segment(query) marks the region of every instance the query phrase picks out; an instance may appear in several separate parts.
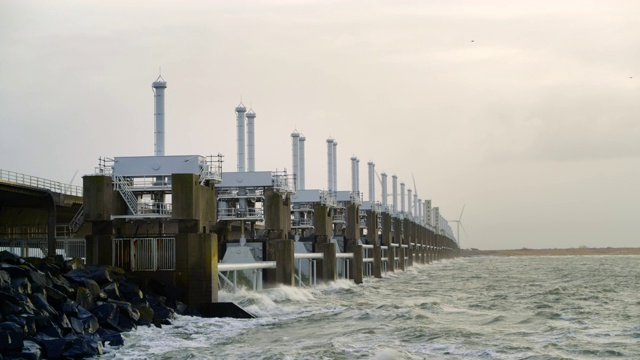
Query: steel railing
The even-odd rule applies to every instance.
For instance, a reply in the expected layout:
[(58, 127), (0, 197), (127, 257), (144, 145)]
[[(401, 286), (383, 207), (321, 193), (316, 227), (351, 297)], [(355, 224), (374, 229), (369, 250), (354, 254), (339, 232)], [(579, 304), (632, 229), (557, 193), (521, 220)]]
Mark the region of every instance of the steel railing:
[(151, 238), (118, 238), (113, 240), (112, 247), (112, 265), (122, 268), (129, 271), (166, 271), (175, 270), (176, 262), (176, 243), (174, 237), (155, 237)]
[[(237, 271), (243, 271), (252, 270), (254, 275), (253, 284), (253, 290), (262, 290), (262, 282), (263, 275), (262, 271), (265, 269), (276, 269), (276, 261), (260, 261), (262, 262), (248, 263), (218, 263), (218, 276), (228, 285), (232, 288), (233, 293), (236, 293), (238, 286), (238, 282)], [(229, 272), (232, 272), (232, 280), (229, 279)], [(223, 271), (228, 274), (224, 276)]]
[(49, 190), (57, 193), (81, 197), (83, 196), (83, 189), (82, 187), (37, 177), (11, 171), (0, 169), (0, 181), (3, 181), (16, 184), (25, 185), (41, 189)]
[[(48, 256), (48, 241), (46, 236), (41, 238), (16, 239), (0, 239), (0, 251), (7, 251), (22, 257), (38, 257), (43, 258)], [(86, 259), (86, 241), (83, 239), (56, 239), (56, 255), (61, 255), (66, 259), (79, 258)]]
[(138, 214), (138, 202), (137, 198), (130, 189), (130, 180), (118, 175), (113, 174), (113, 184), (114, 190), (117, 190), (121, 195), (125, 201), (133, 216), (134, 215)]

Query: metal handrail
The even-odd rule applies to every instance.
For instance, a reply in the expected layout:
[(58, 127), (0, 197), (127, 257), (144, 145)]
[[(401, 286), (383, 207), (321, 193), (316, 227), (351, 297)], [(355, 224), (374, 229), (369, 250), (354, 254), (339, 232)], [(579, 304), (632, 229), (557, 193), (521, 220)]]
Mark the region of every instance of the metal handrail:
[(46, 179), (28, 175), (11, 171), (0, 169), (0, 181), (4, 181), (17, 184), (26, 185), (37, 188), (50, 190), (57, 193), (81, 197), (83, 196), (83, 188), (80, 186), (73, 185)]
[(336, 258), (345, 258), (349, 259), (354, 258), (354, 254), (352, 253), (336, 253)]
[(114, 190), (117, 190), (121, 195), (125, 201), (132, 213), (132, 215), (136, 215), (138, 212), (138, 202), (137, 198), (131, 191), (128, 184), (127, 180), (123, 177), (119, 175), (113, 174), (113, 184)]
[(262, 262), (248, 263), (218, 263), (218, 271), (239, 271), (243, 270), (264, 269), (276, 269), (276, 261), (260, 261)]
[(84, 205), (82, 205), (77, 212), (74, 217), (68, 225), (70, 232), (75, 233), (81, 228), (85, 221)]
[(324, 254), (322, 253), (295, 253), (294, 255), (294, 259), (322, 259), (324, 258)]

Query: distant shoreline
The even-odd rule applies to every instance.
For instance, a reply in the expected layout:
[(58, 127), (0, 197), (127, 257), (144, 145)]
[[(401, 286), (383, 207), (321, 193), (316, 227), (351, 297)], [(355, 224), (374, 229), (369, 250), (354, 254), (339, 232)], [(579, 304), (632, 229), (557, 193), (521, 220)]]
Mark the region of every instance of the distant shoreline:
[(479, 256), (577, 256), (600, 255), (640, 255), (640, 248), (613, 248), (609, 247), (605, 248), (595, 248), (582, 247), (578, 248), (552, 249), (526, 249), (528, 248), (505, 250), (490, 250), (468, 249), (462, 249), (462, 254), (460, 255), (464, 257)]

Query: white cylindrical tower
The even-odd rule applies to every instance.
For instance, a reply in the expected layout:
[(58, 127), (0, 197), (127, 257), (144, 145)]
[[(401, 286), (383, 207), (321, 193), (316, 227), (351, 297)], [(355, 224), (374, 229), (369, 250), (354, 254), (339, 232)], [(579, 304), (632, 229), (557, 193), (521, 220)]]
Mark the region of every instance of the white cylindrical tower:
[(393, 200), (392, 207), (392, 213), (394, 216), (397, 215), (398, 209), (397, 203), (398, 199), (397, 197), (398, 193), (397, 185), (398, 185), (397, 181), (397, 177), (394, 173), (394, 175), (392, 175), (392, 202)]
[(360, 192), (359, 183), (360, 185), (359, 178), (359, 167), (360, 161), (358, 158), (356, 161), (356, 181), (357, 191), (357, 195), (360, 196)]
[(165, 116), (164, 93), (165, 88), (166, 89), (167, 85), (166, 81), (160, 76), (151, 84), (154, 92), (154, 115), (155, 119), (154, 140), (154, 156), (165, 156)]
[(422, 199), (418, 199), (417, 203), (418, 203), (417, 207), (418, 217), (418, 223), (422, 224), (423, 222), (423, 214)]
[(383, 211), (387, 212), (387, 175), (385, 172), (381, 173), (381, 188), (382, 186), (381, 194), (382, 198), (381, 202)]
[(333, 178), (334, 180), (333, 171), (334, 171), (333, 162), (334, 156), (333, 158), (334, 145), (333, 147), (334, 141), (332, 138), (328, 138), (326, 142), (327, 142), (327, 166), (328, 174), (327, 172), (328, 179), (327, 177), (328, 183), (327, 182), (328, 190), (328, 191), (331, 196), (333, 196), (333, 190), (334, 192), (333, 183)]
[(432, 222), (431, 205), (431, 200), (425, 200), (424, 204), (425, 220), (426, 224), (430, 226), (433, 226)]
[(305, 142), (306, 138), (305, 137), (301, 135), (299, 139), (299, 144), (298, 148), (299, 154), (299, 162), (298, 160), (299, 167), (298, 172), (299, 170), (298, 181), (299, 189), (303, 190), (304, 188), (305, 190)]
[(337, 194), (338, 189), (337, 182), (337, 147), (338, 143), (334, 139), (333, 146), (333, 186), (334, 196), (338, 195)]
[(255, 112), (251, 109), (246, 113), (247, 121), (247, 167), (249, 172), (255, 172), (255, 148), (254, 123), (256, 116)]
[(292, 141), (292, 166), (294, 179), (295, 189), (300, 189), (299, 165), (300, 164), (299, 153), (299, 143), (300, 135), (295, 129), (291, 135)]
[(401, 213), (404, 214), (405, 212), (405, 183), (402, 182), (400, 185), (401, 189), (400, 200), (401, 198)]
[(237, 172), (245, 172), (245, 118), (246, 108), (242, 102), (235, 108), (237, 119)]
[(409, 189), (407, 191), (407, 205), (409, 217), (413, 215), (412, 196), (412, 191), (413, 190)]
[(352, 192), (354, 195), (357, 194), (358, 189), (357, 188), (357, 158), (353, 155), (350, 160), (351, 160), (352, 180)]
[(434, 207), (433, 210), (433, 215), (434, 223), (433, 225), (435, 234), (441, 234), (441, 226), (439, 209), (438, 207)]
[(418, 199), (417, 194), (414, 194), (413, 201), (413, 214), (414, 216), (418, 216), (418, 212), (417, 207)]
[(372, 161), (368, 161), (368, 176), (369, 190), (368, 199), (371, 204), (371, 205), (372, 210), (375, 203), (375, 165)]

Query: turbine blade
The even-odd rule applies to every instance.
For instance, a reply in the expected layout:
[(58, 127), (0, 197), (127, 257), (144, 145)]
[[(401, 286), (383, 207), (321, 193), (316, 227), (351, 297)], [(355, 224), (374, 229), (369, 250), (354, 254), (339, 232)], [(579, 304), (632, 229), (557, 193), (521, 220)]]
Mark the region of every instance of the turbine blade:
[(458, 221), (461, 221), (462, 216), (465, 208), (466, 204), (463, 204), (463, 207), (459, 217)]
[(465, 235), (466, 236), (468, 237), (468, 235), (465, 228), (464, 227), (462, 223), (462, 222), (459, 223), (461, 227), (462, 228)]

